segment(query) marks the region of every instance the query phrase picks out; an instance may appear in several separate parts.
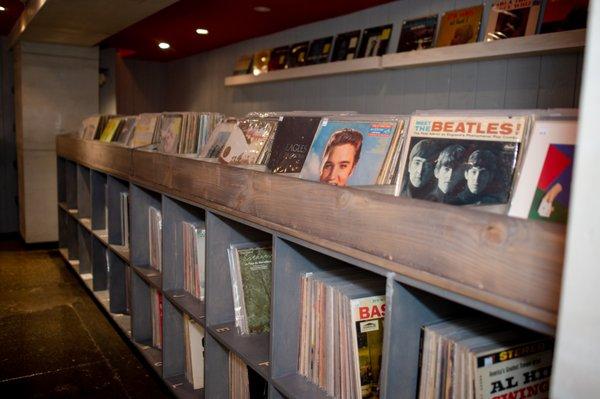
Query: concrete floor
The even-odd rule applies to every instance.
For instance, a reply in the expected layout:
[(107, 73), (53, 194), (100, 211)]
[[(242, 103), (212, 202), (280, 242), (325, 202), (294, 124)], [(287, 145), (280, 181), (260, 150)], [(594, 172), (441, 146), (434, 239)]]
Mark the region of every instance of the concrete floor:
[(100, 310), (73, 274), (69, 271), (57, 252), (53, 250), (28, 250), (16, 241), (0, 241), (0, 398), (86, 397), (97, 398), (163, 398), (170, 397), (167, 389), (158, 378), (140, 361)]

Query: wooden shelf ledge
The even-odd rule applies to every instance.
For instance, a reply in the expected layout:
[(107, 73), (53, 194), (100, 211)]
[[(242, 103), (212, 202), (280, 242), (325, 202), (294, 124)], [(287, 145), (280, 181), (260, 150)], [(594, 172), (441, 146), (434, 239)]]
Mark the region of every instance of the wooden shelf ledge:
[(533, 35), (489, 42), (480, 42), (415, 51), (385, 54), (381, 57), (373, 57), (306, 66), (268, 72), (263, 74), (255, 75), (249, 74), (225, 77), (225, 86), (230, 87), (314, 77), (389, 69), (393, 69), (492, 59), (527, 56), (574, 51), (584, 48), (586, 39), (586, 29)]

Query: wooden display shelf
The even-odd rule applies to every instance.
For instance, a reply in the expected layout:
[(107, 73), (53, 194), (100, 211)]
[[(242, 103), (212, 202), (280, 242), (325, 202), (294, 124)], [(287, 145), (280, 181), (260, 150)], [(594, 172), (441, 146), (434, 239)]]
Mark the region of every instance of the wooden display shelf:
[(183, 399), (204, 399), (204, 389), (194, 390), (192, 385), (188, 381), (184, 374), (171, 377), (165, 377), (165, 381), (176, 397)]
[(127, 180), (131, 174), (131, 156), (132, 148), (112, 143), (107, 143), (94, 140), (84, 140), (80, 139), (74, 134), (57, 135), (56, 144), (57, 152), (63, 157), (87, 167), (102, 171)]
[[(512, 316), (538, 324), (534, 329), (550, 332), (555, 328), (559, 301), (565, 241), (565, 227), (558, 224), (513, 218), (460, 207), (395, 197), (374, 192), (349, 188), (343, 188), (184, 157), (171, 156), (155, 152), (134, 150), (132, 154), (133, 169), (130, 182), (173, 197), (301, 244), (383, 275), (394, 271), (398, 280), (508, 320), (514, 320)], [(74, 153), (65, 144), (58, 147), (58, 156)]]
[(508, 58), (574, 51), (584, 48), (586, 37), (586, 29), (534, 35), (489, 42), (479, 42), (453, 46), (434, 48), (418, 51), (385, 54), (381, 57), (373, 57), (327, 63), (273, 71), (256, 75), (249, 74), (225, 77), (225, 86), (229, 87), (322, 76), (378, 70), (425, 66), (439, 64), (485, 60), (497, 58)]
[(101, 230), (92, 230), (92, 234), (102, 243), (106, 246), (109, 246), (108, 239), (108, 231), (105, 229)]
[(161, 272), (155, 269), (150, 267), (132, 266), (134, 271), (149, 285), (158, 290), (162, 292), (162, 277)]
[(320, 76), (363, 72), (377, 70), (382, 68), (381, 61), (381, 57), (374, 57), (362, 58), (345, 61), (340, 61), (299, 67), (268, 72), (263, 74), (255, 75), (250, 74), (231, 76), (225, 78), (225, 86), (238, 86), (278, 81), (299, 79)]
[(122, 259), (127, 263), (130, 263), (130, 250), (128, 246), (118, 245), (109, 244), (109, 248), (114, 252)]
[(189, 317), (202, 326), (205, 326), (205, 302), (199, 300), (184, 290), (168, 290), (163, 292), (164, 296), (177, 308), (182, 312), (188, 315)]
[(152, 346), (151, 342), (141, 342), (143, 343), (134, 342), (137, 348), (146, 360), (157, 374), (162, 377), (162, 351)]
[(479, 42), (460, 45), (427, 49), (426, 50), (387, 54), (382, 57), (382, 68), (391, 69), (471, 61), (478, 61), (499, 58), (508, 58), (574, 51), (584, 48), (586, 37), (586, 29), (534, 35), (487, 42)]

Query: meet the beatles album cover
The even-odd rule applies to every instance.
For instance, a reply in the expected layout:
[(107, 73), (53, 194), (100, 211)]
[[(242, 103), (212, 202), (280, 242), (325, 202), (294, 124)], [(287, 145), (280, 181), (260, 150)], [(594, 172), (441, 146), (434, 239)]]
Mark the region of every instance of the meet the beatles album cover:
[(416, 116), (412, 117), (402, 158), (400, 192), (400, 196), (458, 205), (506, 204), (509, 200), (524, 135), (528, 128), (528, 116), (484, 116), (430, 115)]

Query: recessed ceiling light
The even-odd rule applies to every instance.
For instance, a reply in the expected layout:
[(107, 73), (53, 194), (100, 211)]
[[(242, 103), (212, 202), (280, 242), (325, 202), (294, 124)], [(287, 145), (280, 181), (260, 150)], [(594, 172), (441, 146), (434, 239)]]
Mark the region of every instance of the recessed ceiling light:
[(164, 50), (168, 49), (170, 48), (170, 44), (166, 42), (160, 42), (158, 45), (158, 47)]
[(4, 11), (7, 9), (5, 7), (1, 6), (0, 7), (0, 11)]
[(265, 6), (255, 6), (254, 9), (254, 11), (262, 13), (270, 12), (272, 10), (269, 7)]
[(207, 29), (199, 28), (197, 30), (196, 28), (196, 33), (200, 35), (207, 35), (209, 33)]

